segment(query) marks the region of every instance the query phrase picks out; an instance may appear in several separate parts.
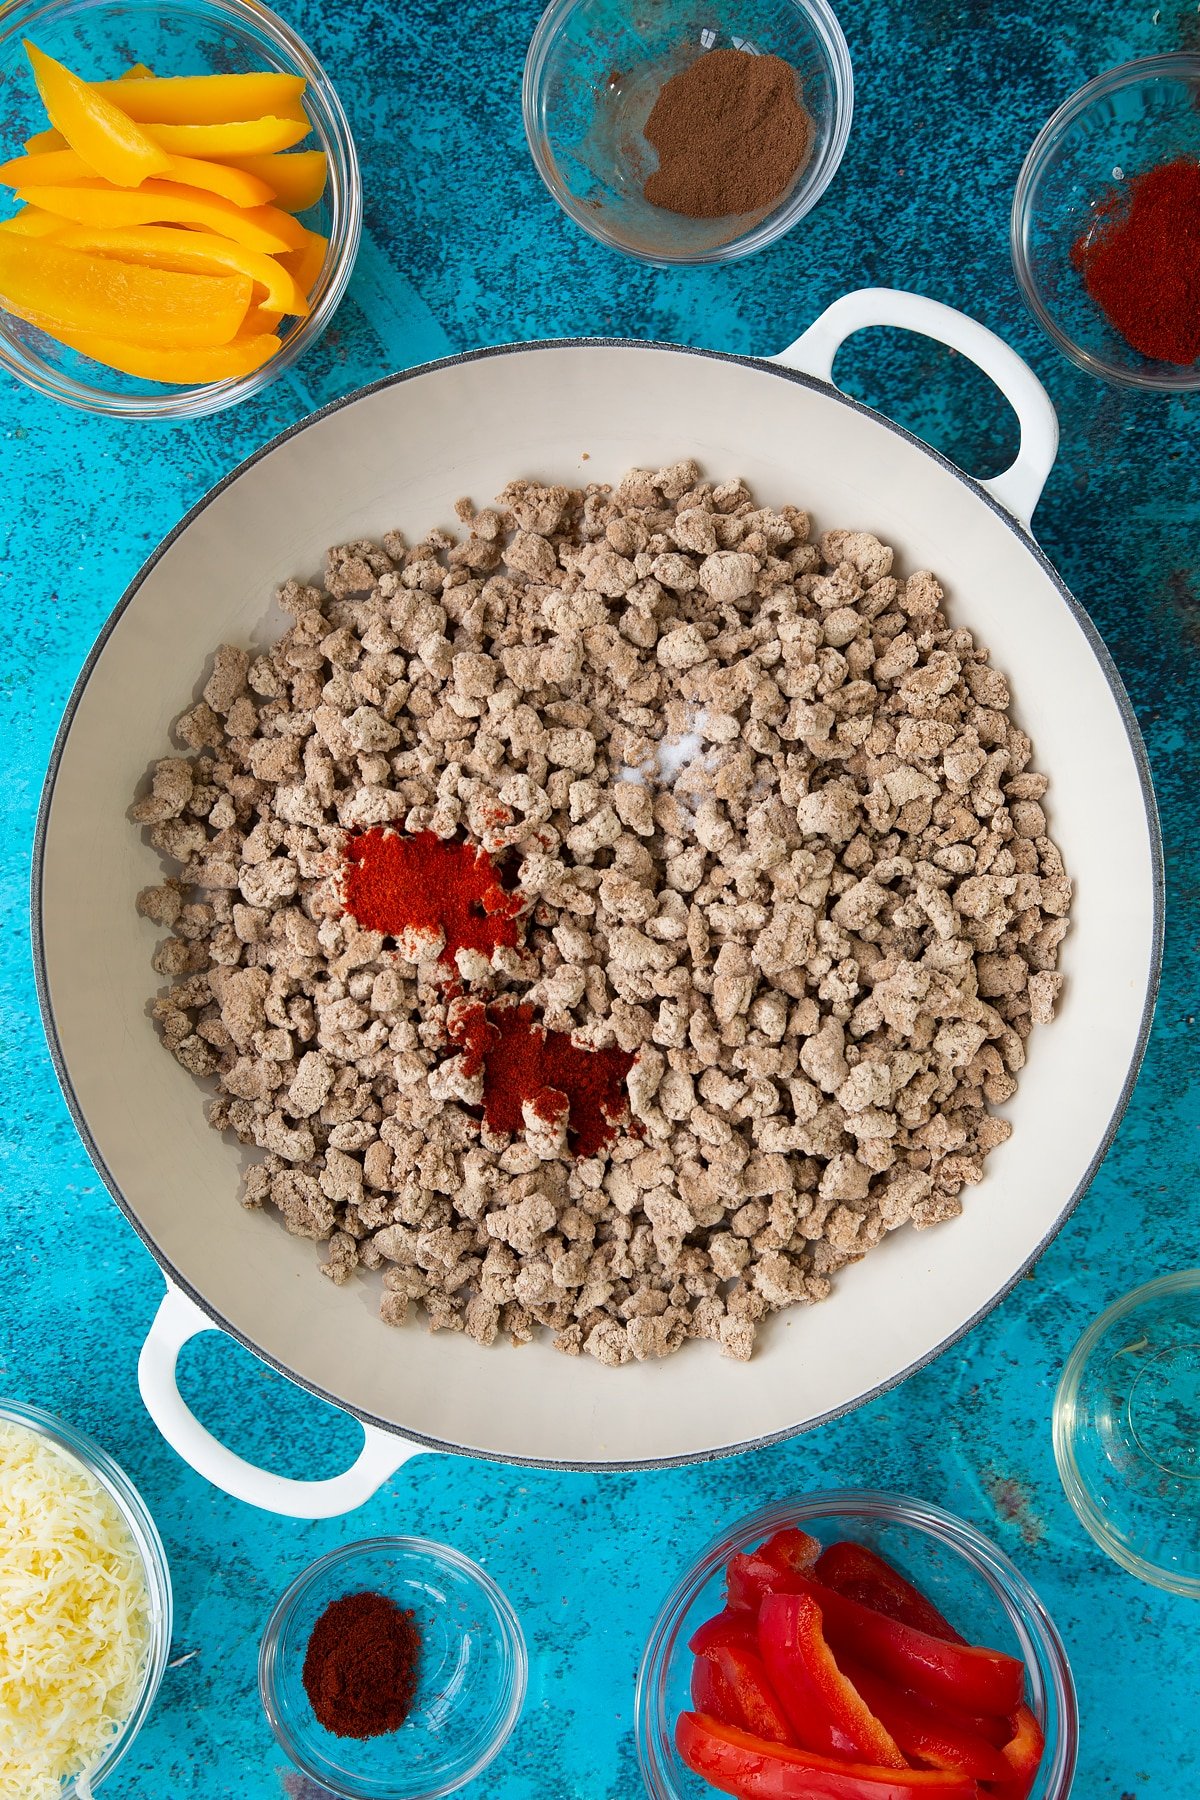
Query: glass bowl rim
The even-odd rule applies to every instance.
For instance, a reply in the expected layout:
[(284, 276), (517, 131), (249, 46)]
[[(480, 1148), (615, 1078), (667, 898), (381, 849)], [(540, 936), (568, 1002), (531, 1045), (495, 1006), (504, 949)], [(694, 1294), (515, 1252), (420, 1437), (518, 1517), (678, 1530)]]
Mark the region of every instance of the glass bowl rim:
[[(237, 404), (268, 386), (323, 334), (347, 289), (357, 253), (363, 224), (363, 194), (361, 172), (349, 122), (333, 82), (307, 42), (261, 0), (170, 0), (169, 12), (212, 25), (247, 26), (269, 40), (289, 66), (305, 76), (313, 102), (311, 123), (329, 160), (330, 191), (338, 200), (331, 208), (329, 243), (311, 311), (293, 327), (274, 356), (244, 376), (156, 393), (121, 393), (41, 364), (28, 364), (12, 350), (0, 313), (0, 370), (44, 397), (95, 415), (128, 419), (167, 420), (205, 416)], [(0, 5), (0, 57), (41, 19), (76, 16), (114, 8), (117, 0), (18, 0), (8, 11)], [(126, 12), (154, 11), (153, 0), (128, 0)]]
[[(136, 1699), (99, 1764), (87, 1774), (94, 1790), (114, 1771), (142, 1727), (155, 1701), (169, 1658), (173, 1626), (173, 1595), (168, 1559), (159, 1531), (144, 1499), (121, 1465), (91, 1436), (63, 1418), (39, 1406), (3, 1396), (0, 1400), (0, 1422), (10, 1422), (36, 1433), (82, 1465), (107, 1492), (127, 1524), (144, 1567), (150, 1607), (150, 1642), (142, 1684)], [(76, 1775), (63, 1789), (62, 1800), (69, 1800), (78, 1793)]]
[(1068, 1800), (1075, 1772), (1079, 1732), (1077, 1698), (1067, 1653), (1057, 1628), (1033, 1587), (1004, 1551), (974, 1526), (932, 1502), (895, 1491), (874, 1489), (824, 1489), (769, 1503), (742, 1517), (714, 1537), (676, 1583), (655, 1618), (638, 1670), (634, 1706), (634, 1727), (638, 1762), (646, 1794), (653, 1800), (676, 1800), (677, 1788), (660, 1782), (654, 1714), (655, 1692), (661, 1679), (667, 1646), (702, 1587), (716, 1573), (735, 1545), (750, 1542), (783, 1525), (817, 1521), (827, 1516), (856, 1517), (912, 1527), (940, 1541), (985, 1581), (1005, 1609), (1014, 1628), (1032, 1642), (1057, 1709), (1056, 1736), (1047, 1738), (1047, 1753), (1053, 1757), (1043, 1800)]
[(567, 17), (588, 0), (551, 0), (537, 22), (526, 53), (522, 83), (522, 115), (527, 146), (542, 182), (564, 213), (593, 239), (637, 262), (656, 267), (687, 267), (737, 260), (769, 245), (784, 235), (816, 205), (834, 179), (843, 160), (853, 121), (855, 94), (853, 67), (848, 41), (830, 0), (780, 0), (808, 24), (828, 57), (833, 76), (834, 98), (831, 136), (820, 157), (806, 169), (787, 201), (746, 233), (708, 250), (673, 253), (667, 250), (641, 251), (628, 247), (603, 227), (597, 215), (578, 201), (558, 175), (557, 166), (537, 128), (538, 97), (553, 36)]
[(314, 1762), (283, 1721), (276, 1702), (278, 1653), (282, 1633), (305, 1594), (331, 1571), (372, 1555), (399, 1551), (427, 1558), (434, 1563), (448, 1566), (477, 1586), (491, 1605), (507, 1650), (507, 1700), (497, 1728), (467, 1771), (417, 1794), (411, 1790), (404, 1791), (404, 1800), (439, 1800), (477, 1777), (492, 1762), (510, 1736), (523, 1710), (528, 1680), (528, 1651), (518, 1615), (499, 1584), (481, 1565), (452, 1546), (420, 1536), (385, 1534), (334, 1548), (308, 1565), (293, 1579), (274, 1606), (261, 1638), (258, 1661), (259, 1697), (277, 1741), (295, 1765), (327, 1791), (343, 1796), (343, 1800), (360, 1800), (366, 1790), (332, 1782), (329, 1773)]
[(1175, 1574), (1139, 1555), (1115, 1535), (1083, 1479), (1075, 1453), (1074, 1435), (1069, 1426), (1084, 1368), (1104, 1335), (1113, 1325), (1146, 1302), (1176, 1293), (1200, 1292), (1200, 1266), (1156, 1277), (1128, 1291), (1105, 1308), (1083, 1332), (1067, 1359), (1055, 1393), (1052, 1411), (1052, 1430), (1055, 1459), (1063, 1489), (1081, 1524), (1102, 1550), (1130, 1575), (1151, 1585), (1186, 1598), (1200, 1598), (1200, 1577)]
[(1178, 393), (1200, 390), (1200, 368), (1179, 371), (1177, 375), (1124, 368), (1087, 350), (1057, 323), (1039, 294), (1025, 245), (1035, 187), (1062, 131), (1084, 113), (1093, 102), (1147, 79), (1190, 77), (1200, 80), (1200, 51), (1173, 51), (1132, 59), (1094, 77), (1063, 101), (1039, 130), (1022, 164), (1015, 188), (1010, 216), (1010, 256), (1021, 296), (1036, 321), (1059, 350), (1085, 372), (1113, 384), (1153, 392)]

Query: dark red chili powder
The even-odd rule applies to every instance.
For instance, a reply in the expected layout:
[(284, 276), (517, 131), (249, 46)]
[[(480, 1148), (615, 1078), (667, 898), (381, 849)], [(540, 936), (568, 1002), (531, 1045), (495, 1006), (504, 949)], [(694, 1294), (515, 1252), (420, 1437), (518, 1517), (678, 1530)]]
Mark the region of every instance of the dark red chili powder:
[(302, 1667), (302, 1682), (317, 1718), (324, 1728), (338, 1737), (365, 1739), (396, 1731), (408, 1716), (413, 1702), (421, 1637), (413, 1612), (400, 1609), (392, 1600), (378, 1593), (362, 1592), (337, 1598), (326, 1607), (313, 1628)]
[(1099, 218), (1074, 244), (1070, 257), (1089, 294), (1132, 348), (1145, 356), (1187, 368), (1200, 358), (1200, 161), (1182, 155), (1133, 177), (1124, 193), (1112, 195)]
[(444, 932), (446, 942), (440, 959), (453, 967), (455, 951), (466, 947), (489, 955), (496, 946), (516, 946), (520, 933), (516, 920), (525, 902), (522, 895), (506, 890), (488, 854), (467, 843), (444, 841), (429, 831), (407, 836), (378, 827), (351, 838), (345, 852), (344, 896), (346, 908), (362, 927), (395, 937), (409, 927)]
[(485, 1005), (478, 1001), (457, 1001), (450, 1007), (449, 1028), (452, 1039), (464, 1047), (468, 1074), (484, 1071), (484, 1118), (490, 1131), (515, 1136), (524, 1131), (523, 1103), (531, 1102), (537, 1114), (550, 1123), (568, 1108), (568, 1145), (574, 1155), (588, 1159), (613, 1139), (628, 1102), (624, 1083), (636, 1057), (615, 1047), (593, 1050), (579, 1048), (567, 1033), (548, 1030), (534, 1019), (534, 1009), (528, 1005)]

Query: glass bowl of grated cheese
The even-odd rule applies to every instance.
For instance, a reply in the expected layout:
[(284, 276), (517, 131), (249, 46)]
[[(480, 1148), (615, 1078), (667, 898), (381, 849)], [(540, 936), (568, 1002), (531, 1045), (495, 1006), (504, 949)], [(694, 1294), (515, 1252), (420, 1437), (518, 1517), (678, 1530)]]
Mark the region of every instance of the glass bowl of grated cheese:
[(100, 1446), (69, 1424), (36, 1407), (0, 1398), (0, 1636), (9, 1654), (0, 1670), (0, 1795), (20, 1795), (22, 1800), (87, 1800), (122, 1760), (154, 1702), (167, 1663), (172, 1629), (172, 1592), (166, 1556), (158, 1531), (141, 1497), (123, 1471)]

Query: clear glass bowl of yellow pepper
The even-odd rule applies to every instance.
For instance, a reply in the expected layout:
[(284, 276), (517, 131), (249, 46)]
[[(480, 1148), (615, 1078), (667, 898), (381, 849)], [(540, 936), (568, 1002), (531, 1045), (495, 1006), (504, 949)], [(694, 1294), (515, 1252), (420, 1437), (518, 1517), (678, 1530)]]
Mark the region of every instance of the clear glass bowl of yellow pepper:
[(256, 0), (196, 0), (164, 5), (145, 0), (29, 0), (0, 12), (0, 369), (50, 397), (90, 412), (129, 418), (195, 417), (234, 405), (269, 384), (323, 333), (349, 282), (362, 225), (361, 177), (349, 126), (331, 81), (303, 41)]

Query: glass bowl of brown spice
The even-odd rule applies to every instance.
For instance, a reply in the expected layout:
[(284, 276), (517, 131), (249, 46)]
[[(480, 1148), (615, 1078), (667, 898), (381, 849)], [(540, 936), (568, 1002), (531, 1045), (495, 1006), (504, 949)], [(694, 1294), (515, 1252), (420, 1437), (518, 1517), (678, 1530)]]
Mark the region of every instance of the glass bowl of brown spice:
[(853, 110), (853, 77), (847, 41), (827, 0), (743, 0), (699, 8), (689, 0), (654, 0), (642, 9), (622, 8), (611, 0), (553, 0), (536, 28), (526, 59), (523, 98), (526, 135), (536, 168), (559, 204), (589, 235), (635, 259), (663, 267), (739, 259), (777, 240), (812, 209), (835, 175), (847, 145)]
[(259, 1690), (272, 1730), (291, 1762), (325, 1791), (349, 1800), (436, 1800), (475, 1779), (500, 1751), (521, 1712), (527, 1681), (527, 1653), (517, 1617), (501, 1590), (483, 1569), (451, 1547), (417, 1537), (374, 1538), (330, 1552), (301, 1573), (278, 1601), (262, 1639), (259, 1660)]

